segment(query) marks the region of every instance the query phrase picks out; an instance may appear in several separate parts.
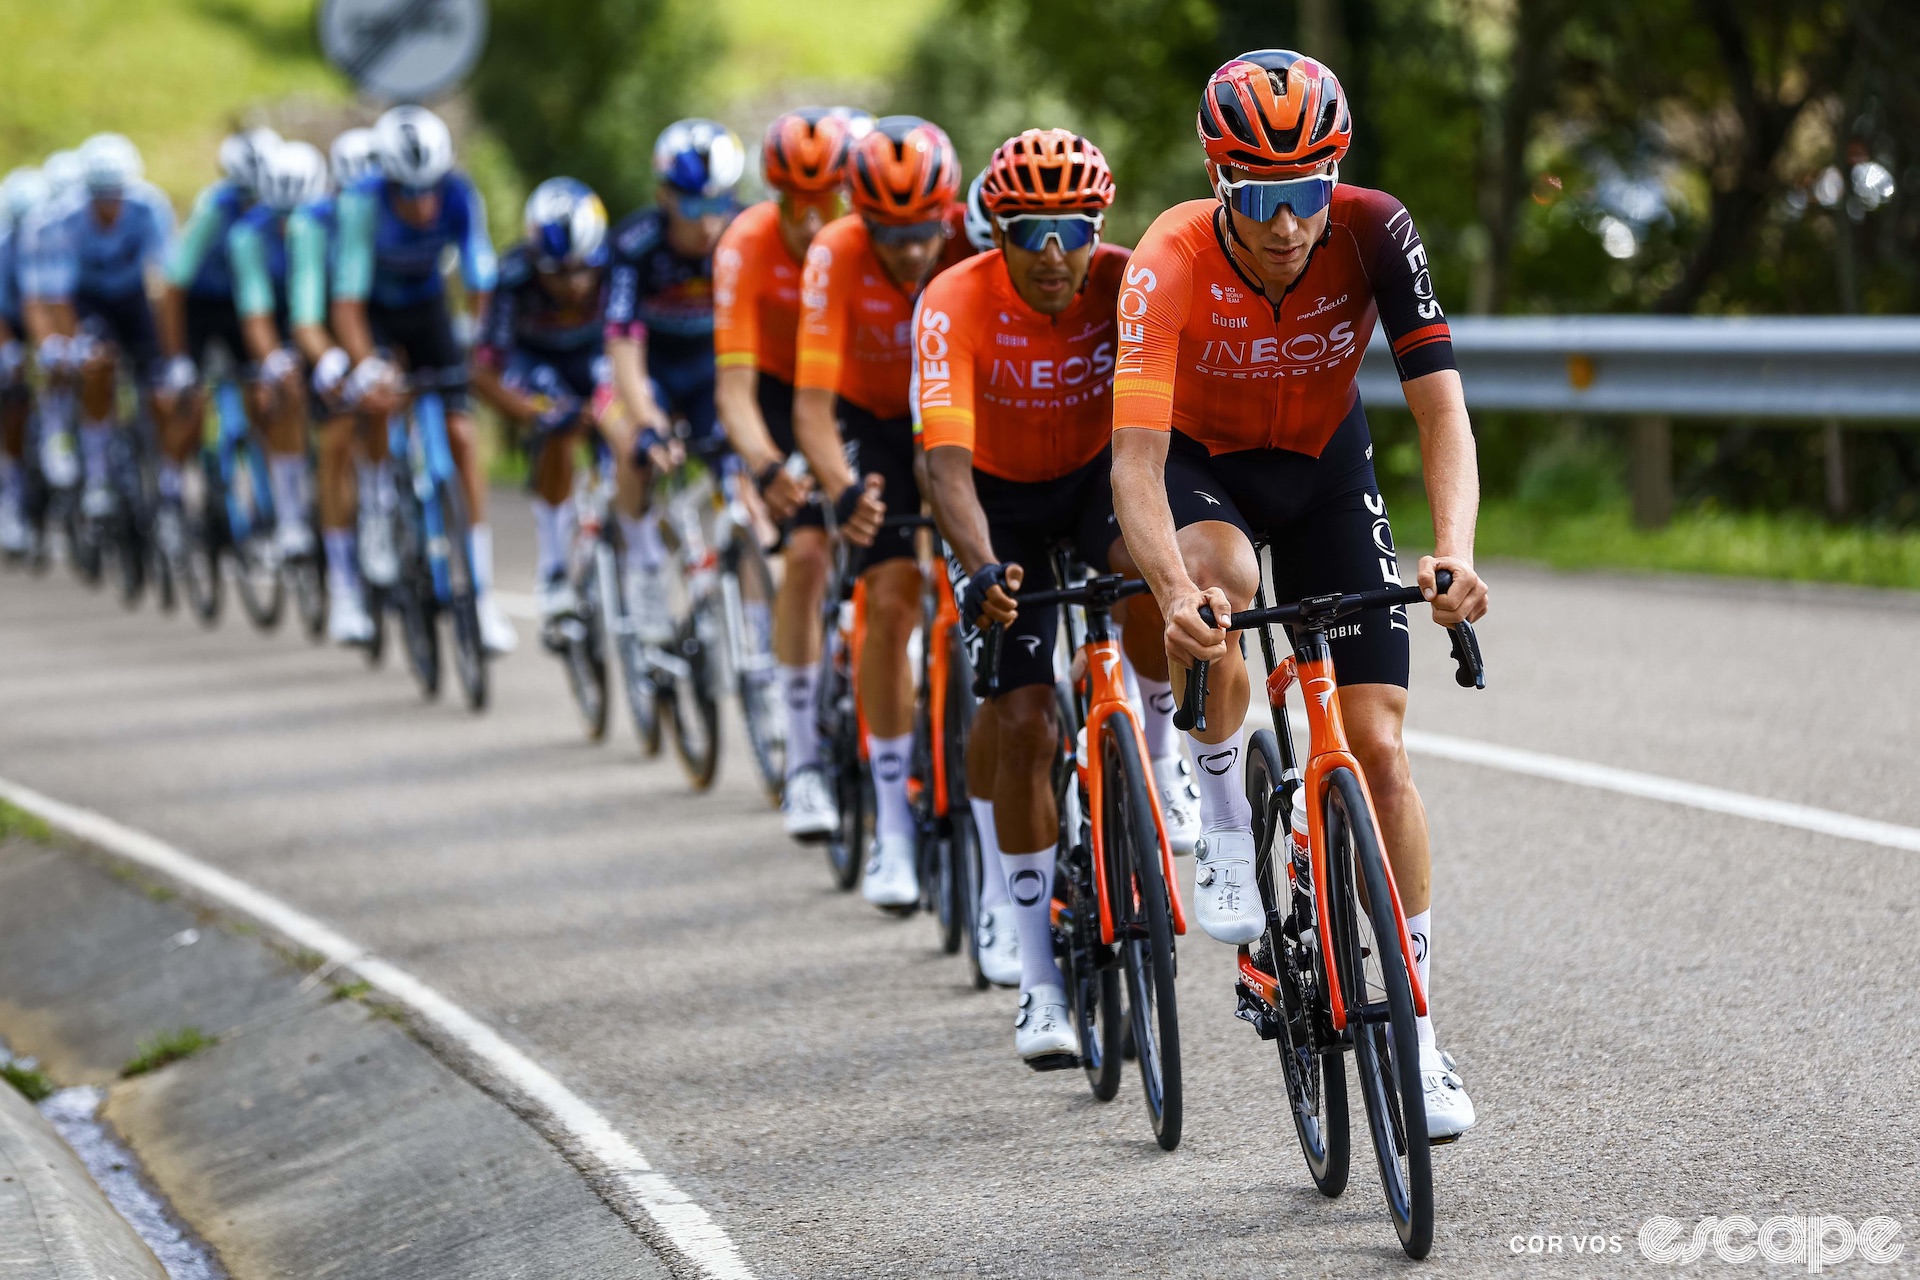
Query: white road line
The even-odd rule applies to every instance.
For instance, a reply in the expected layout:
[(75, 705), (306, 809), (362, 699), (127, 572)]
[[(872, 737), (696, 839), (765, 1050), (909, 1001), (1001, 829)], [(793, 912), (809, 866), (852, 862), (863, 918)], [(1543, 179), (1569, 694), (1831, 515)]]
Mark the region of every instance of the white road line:
[(320, 954), (335, 968), (353, 972), (485, 1064), (566, 1138), (566, 1154), (591, 1166), (585, 1170), (594, 1181), (608, 1187), (615, 1209), (661, 1251), (675, 1273), (719, 1280), (753, 1280), (734, 1242), (708, 1213), (651, 1166), (643, 1154), (606, 1119), (552, 1075), (470, 1013), (412, 975), (381, 959), (319, 920), (149, 834), (127, 827), (94, 811), (67, 804), (0, 777), (0, 797), (112, 855), (157, 871), (223, 906), (246, 915), (303, 948)]
[(1404, 735), (1409, 751), (1647, 799), (1656, 800), (1911, 852), (1920, 852), (1920, 829), (1789, 802), (1527, 750), (1407, 728)]

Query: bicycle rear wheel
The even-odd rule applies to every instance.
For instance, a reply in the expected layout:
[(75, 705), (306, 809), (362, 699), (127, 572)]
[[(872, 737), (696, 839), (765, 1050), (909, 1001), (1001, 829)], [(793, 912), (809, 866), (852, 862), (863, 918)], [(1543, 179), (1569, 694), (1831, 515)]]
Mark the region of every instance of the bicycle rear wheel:
[(295, 607), (302, 629), (310, 641), (317, 643), (323, 639), (326, 632), (328, 605), (326, 578), (322, 555), (317, 541), (311, 553), (290, 559), (284, 566), (284, 573), (290, 581)]
[(704, 791), (712, 786), (717, 772), (720, 745), (716, 646), (722, 633), (716, 600), (709, 595), (681, 625), (676, 650), (689, 667), (687, 678), (673, 680), (673, 695), (667, 703), (675, 748), (692, 787)]
[(576, 593), (580, 606), (578, 615), (561, 619), (552, 624), (560, 629), (560, 655), (565, 666), (569, 686), (589, 739), (597, 742), (604, 739), (609, 722), (608, 671), (605, 636), (597, 592), (592, 589), (592, 572), (579, 574)]
[(1315, 962), (1321, 951), (1302, 942), (1302, 933), (1311, 928), (1311, 918), (1297, 919), (1296, 897), (1288, 875), (1292, 829), (1281, 804), (1282, 763), (1274, 731), (1262, 729), (1248, 741), (1246, 789), (1252, 811), (1256, 848), (1256, 875), (1267, 912), (1268, 928), (1255, 962), (1274, 975), (1285, 1005), (1276, 1011), (1279, 1034), (1274, 1037), (1298, 1142), (1316, 1189), (1330, 1198), (1344, 1193), (1350, 1173), (1349, 1109), (1344, 1063), (1338, 1054), (1318, 1052), (1311, 1028), (1318, 1023), (1328, 1027), (1324, 979)]
[(1118, 718), (1102, 733), (1103, 803), (1103, 855), (1107, 858), (1109, 891), (1117, 897), (1112, 913), (1121, 937), (1121, 955), (1126, 976), (1129, 1022), (1153, 1131), (1161, 1148), (1172, 1151), (1179, 1143), (1183, 1120), (1183, 1095), (1175, 981), (1176, 971), (1169, 899), (1153, 807), (1155, 803), (1129, 722)]
[(223, 580), (220, 572), (219, 535), (210, 507), (215, 500), (213, 487), (209, 486), (198, 512), (182, 512), (183, 542), (179, 555), (171, 567), (192, 612), (209, 628), (217, 623), (223, 603)]
[(446, 606), (452, 627), (455, 673), (470, 711), (483, 712), (488, 702), (487, 655), (482, 642), (477, 611), (477, 584), (470, 559), (469, 526), (465, 500), (457, 477), (438, 486), (438, 502), (450, 590)]
[(232, 534), (228, 547), (234, 563), (236, 592), (251, 623), (264, 633), (278, 628), (284, 607), (284, 584), (273, 546), (271, 513), (265, 460), (245, 437), (233, 446), (231, 488), (226, 491)]
[(820, 692), (823, 705), (820, 757), (838, 808), (839, 824), (826, 843), (826, 854), (836, 887), (849, 892), (858, 883), (873, 822), (874, 806), (870, 775), (860, 751), (859, 725), (851, 681), (838, 635), (830, 632)]
[(650, 758), (659, 754), (663, 745), (659, 690), (644, 653), (644, 648), (633, 632), (624, 602), (617, 553), (609, 542), (596, 542), (593, 553), (593, 582), (602, 623), (618, 658), (623, 688), (643, 755)]
[(393, 513), (396, 555), (400, 569), (390, 595), (398, 611), (407, 662), (424, 699), (431, 701), (439, 695), (441, 675), (440, 640), (438, 626), (439, 609), (427, 560), (422, 514), (410, 479), (398, 485), (400, 496)]
[(1081, 1049), (1082, 1064), (1091, 1090), (1098, 1101), (1110, 1101), (1118, 1092), (1123, 1063), (1122, 1044), (1126, 1031), (1120, 967), (1114, 961), (1111, 948), (1100, 940), (1098, 907), (1090, 856), (1084, 843), (1075, 845), (1062, 862), (1068, 894), (1064, 935), (1064, 971), (1071, 1014)]
[(786, 767), (786, 710), (772, 646), (775, 585), (764, 554), (750, 529), (735, 531), (723, 585), (728, 594), (729, 629), (733, 634), (733, 678), (757, 774), (775, 806), (781, 803)]
[(1323, 799), (1328, 858), (1330, 912), (1329, 943), (1334, 949), (1354, 1047), (1355, 1064), (1389, 1211), (1405, 1252), (1417, 1261), (1431, 1250), (1434, 1213), (1431, 1170), (1412, 996), (1389, 883), (1366, 797), (1354, 773), (1338, 768), (1329, 774)]

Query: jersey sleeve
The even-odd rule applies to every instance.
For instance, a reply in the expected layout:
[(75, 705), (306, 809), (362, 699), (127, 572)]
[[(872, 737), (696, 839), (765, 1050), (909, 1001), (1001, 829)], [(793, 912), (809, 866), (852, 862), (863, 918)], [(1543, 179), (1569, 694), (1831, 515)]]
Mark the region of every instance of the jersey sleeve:
[(1434, 293), (1426, 251), (1409, 213), (1400, 202), (1379, 192), (1370, 209), (1376, 222), (1375, 241), (1364, 260), (1383, 329), (1387, 335), (1400, 379), (1405, 381), (1457, 366), (1448, 323)]
[(29, 221), (22, 235), (20, 255), (21, 287), (27, 300), (63, 303), (72, 297), (78, 278), (78, 253), (71, 219), (61, 209)]
[(149, 212), (141, 245), (142, 266), (149, 269), (164, 270), (175, 233), (175, 215), (170, 201), (157, 187), (145, 191), (144, 202)]
[(910, 399), (915, 432), (926, 450), (949, 445), (973, 450), (975, 441), (974, 374), (973, 336), (982, 329), (966, 312), (964, 290), (950, 287), (950, 277), (936, 277), (916, 304), (914, 324), (913, 375)]
[(218, 187), (210, 187), (198, 197), (168, 256), (165, 271), (167, 283), (180, 288), (186, 288), (198, 273), (217, 237), (223, 220)]
[(338, 242), (335, 253), (332, 294), (335, 300), (365, 302), (371, 290), (374, 264), (375, 197), (362, 189), (342, 193), (338, 200), (335, 232)]
[(819, 389), (838, 393), (850, 329), (848, 316), (852, 306), (859, 266), (850, 247), (823, 243), (817, 236), (806, 256), (801, 288), (801, 311), (798, 329), (795, 384), (797, 389)]
[(503, 287), (498, 287), (490, 294), (488, 305), (480, 323), (473, 355), (476, 360), (496, 370), (504, 367), (508, 352), (513, 348), (518, 294), (514, 256), (510, 253), (508, 262), (502, 272)]
[(274, 311), (274, 291), (267, 259), (266, 246), (258, 228), (249, 220), (244, 219), (234, 224), (227, 236), (227, 249), (232, 277), (233, 296), (236, 309), (242, 318), (270, 314)]
[(714, 340), (716, 367), (756, 367), (759, 341), (759, 284), (764, 274), (763, 263), (748, 261), (752, 251), (745, 236), (736, 237), (730, 233), (721, 240), (714, 258)]
[(498, 261), (490, 236), (485, 207), (472, 183), (461, 179), (454, 183), (451, 194), (455, 201), (459, 226), (459, 251), (463, 282), (469, 293), (489, 292), (495, 288), (498, 278)]
[(327, 290), (327, 256), (326, 229), (321, 220), (302, 208), (289, 216), (286, 235), (288, 280), (289, 320), (294, 328), (326, 324)]
[(1159, 225), (1151, 229), (1125, 265), (1116, 306), (1118, 347), (1113, 385), (1113, 429), (1133, 427), (1169, 432), (1172, 423), (1175, 376), (1182, 330), (1187, 322), (1192, 284), (1191, 249)]

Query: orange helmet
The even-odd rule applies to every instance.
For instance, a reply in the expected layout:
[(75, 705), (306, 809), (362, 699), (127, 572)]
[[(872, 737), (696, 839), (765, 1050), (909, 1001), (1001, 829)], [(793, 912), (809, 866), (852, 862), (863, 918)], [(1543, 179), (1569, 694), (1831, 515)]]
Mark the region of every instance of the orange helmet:
[(1343, 157), (1351, 141), (1352, 127), (1350, 110), (1335, 74), (1311, 58), (1287, 50), (1261, 50), (1244, 54), (1223, 65), (1210, 77), (1201, 101), (1196, 125), (1212, 171), (1225, 167), (1243, 170), (1256, 177), (1282, 177), (1302, 175)]
[(1098, 147), (1066, 129), (1030, 129), (1004, 142), (990, 157), (980, 195), (985, 205), (996, 216), (1082, 212), (1097, 213), (1112, 205), (1115, 189), (1110, 168)]
[(791, 194), (822, 194), (836, 191), (843, 185), (853, 134), (849, 119), (830, 108), (804, 107), (783, 113), (768, 126), (763, 145), (763, 164), (767, 184), (774, 189)]
[(866, 217), (885, 224), (908, 224), (938, 219), (959, 194), (961, 181), (959, 162), (951, 141), (938, 126), (911, 115), (881, 117), (870, 131), (853, 143), (847, 172), (853, 207)]

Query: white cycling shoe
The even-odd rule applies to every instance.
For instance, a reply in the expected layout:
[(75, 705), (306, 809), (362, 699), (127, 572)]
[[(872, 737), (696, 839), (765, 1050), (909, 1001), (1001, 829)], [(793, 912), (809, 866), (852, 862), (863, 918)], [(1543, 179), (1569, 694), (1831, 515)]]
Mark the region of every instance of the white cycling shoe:
[(536, 610), (543, 627), (580, 612), (580, 600), (573, 586), (562, 573), (541, 582), (536, 591)]
[(31, 532), (14, 503), (0, 503), (0, 551), (12, 556), (24, 555), (31, 547)]
[(87, 519), (104, 520), (113, 516), (118, 506), (118, 500), (113, 490), (104, 483), (88, 483), (83, 491), (81, 501), (81, 512)]
[(274, 539), (276, 552), (282, 563), (310, 556), (316, 547), (311, 530), (304, 521), (294, 520), (277, 524)]
[(785, 781), (782, 798), (783, 824), (789, 837), (802, 842), (813, 842), (827, 839), (839, 825), (839, 814), (823, 773), (816, 765), (799, 769)]
[(864, 873), (862, 893), (866, 901), (882, 908), (895, 909), (911, 908), (919, 902), (919, 891), (916, 866), (917, 850), (912, 836), (875, 837)]
[(1425, 1101), (1427, 1133), (1432, 1143), (1444, 1143), (1454, 1141), (1476, 1123), (1477, 1115), (1452, 1057), (1434, 1045), (1422, 1043), (1419, 1050), (1419, 1063)]
[(1195, 843), (1196, 913), (1202, 928), (1214, 939), (1232, 945), (1249, 945), (1259, 938), (1265, 929), (1265, 915), (1254, 873), (1255, 842), (1250, 829), (1207, 830)]
[(1197, 792), (1193, 786), (1184, 757), (1177, 753), (1152, 761), (1153, 774), (1161, 805), (1171, 852), (1177, 856), (1192, 854), (1200, 832), (1200, 821)]
[(396, 582), (399, 572), (397, 553), (393, 542), (391, 521), (383, 515), (364, 518), (359, 521), (356, 541), (360, 572), (365, 581), (379, 587), (390, 587)]
[(362, 646), (370, 643), (374, 633), (373, 622), (363, 605), (359, 592), (343, 584), (334, 583), (328, 598), (328, 636), (332, 643), (344, 646)]
[(1009, 904), (982, 913), (976, 929), (976, 951), (980, 970), (990, 983), (1003, 987), (1018, 986), (1022, 973), (1018, 933), (1013, 918), (1013, 907)]
[(482, 645), (490, 653), (498, 657), (513, 653), (518, 644), (518, 634), (512, 623), (501, 610), (493, 593), (489, 591), (480, 595), (475, 603)]
[(1078, 1063), (1079, 1045), (1067, 1009), (1065, 993), (1059, 985), (1045, 984), (1022, 993), (1015, 1028), (1016, 1052), (1033, 1070), (1052, 1070), (1072, 1067)]

